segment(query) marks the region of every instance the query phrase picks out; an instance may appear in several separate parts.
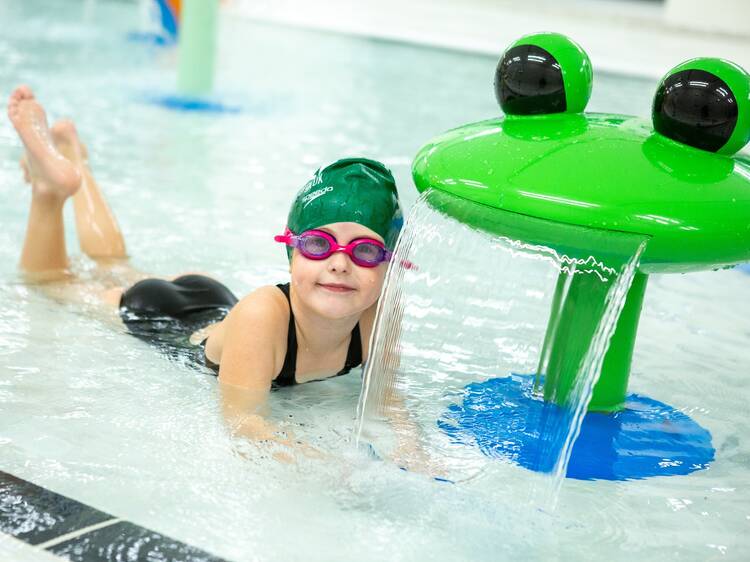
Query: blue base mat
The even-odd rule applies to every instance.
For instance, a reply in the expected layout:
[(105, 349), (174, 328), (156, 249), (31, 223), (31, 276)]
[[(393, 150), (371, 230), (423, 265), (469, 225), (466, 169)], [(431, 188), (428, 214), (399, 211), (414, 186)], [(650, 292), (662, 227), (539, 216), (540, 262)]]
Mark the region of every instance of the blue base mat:
[(239, 113), (242, 109), (238, 106), (230, 106), (209, 98), (202, 98), (174, 95), (165, 95), (149, 97), (145, 101), (171, 110), (187, 112), (226, 113)]
[(148, 32), (132, 32), (127, 34), (127, 41), (135, 43), (141, 43), (149, 45), (154, 45), (160, 47), (170, 47), (176, 45), (176, 37)]
[(737, 266), (737, 270), (738, 269), (743, 272), (746, 273), (750, 274), (750, 264), (744, 264)]
[[(705, 468), (715, 458), (710, 433), (685, 414), (662, 402), (643, 396), (633, 394), (627, 397), (626, 409), (615, 414), (589, 413), (585, 416), (579, 436), (573, 447), (566, 477), (576, 479), (630, 480), (658, 476), (684, 475)], [(562, 428), (568, 424), (570, 412), (532, 396), (534, 377), (514, 375), (467, 385), (462, 405), (451, 405), (438, 422), (438, 426), (456, 442), (478, 447), (487, 456), (507, 459), (528, 469), (539, 472), (551, 472), (561, 446)]]

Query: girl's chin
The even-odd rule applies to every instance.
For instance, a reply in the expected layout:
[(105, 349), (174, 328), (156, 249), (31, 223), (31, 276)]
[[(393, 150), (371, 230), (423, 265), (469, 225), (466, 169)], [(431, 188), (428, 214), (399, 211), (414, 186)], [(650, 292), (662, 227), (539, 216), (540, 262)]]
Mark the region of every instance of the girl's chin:
[(320, 316), (333, 320), (342, 319), (356, 314), (360, 314), (364, 311), (361, 306), (357, 306), (353, 303), (342, 302), (342, 297), (334, 295), (332, 297), (319, 300), (316, 304), (315, 309)]

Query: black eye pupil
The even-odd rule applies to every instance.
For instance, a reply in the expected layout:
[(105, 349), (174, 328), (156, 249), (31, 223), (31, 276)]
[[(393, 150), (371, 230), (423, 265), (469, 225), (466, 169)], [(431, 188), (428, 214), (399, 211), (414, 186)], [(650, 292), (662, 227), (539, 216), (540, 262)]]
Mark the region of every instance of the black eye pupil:
[(666, 78), (658, 88), (654, 101), (652, 113), (654, 128), (663, 135), (688, 145), (705, 150), (714, 152), (720, 149), (730, 139), (738, 119), (738, 104), (728, 85), (716, 75), (702, 70), (690, 69), (674, 73)]
[(561, 68), (556, 59), (546, 50), (534, 45), (519, 45), (508, 50), (498, 64), (495, 76), (495, 89), (496, 97), (504, 112), (509, 114), (526, 115), (563, 112), (567, 109), (565, 90)]

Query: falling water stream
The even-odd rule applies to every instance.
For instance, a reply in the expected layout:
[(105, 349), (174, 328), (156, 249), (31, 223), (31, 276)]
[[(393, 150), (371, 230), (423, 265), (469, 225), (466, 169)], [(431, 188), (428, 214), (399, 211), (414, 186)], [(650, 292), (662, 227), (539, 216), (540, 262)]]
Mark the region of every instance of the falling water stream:
[[(389, 458), (402, 467), (453, 481), (468, 480), (482, 472), (488, 463), (513, 461), (516, 455), (535, 455), (536, 470), (550, 475), (545, 485), (529, 478), (529, 502), (542, 508), (553, 509), (601, 366), (646, 242), (642, 238), (623, 235), (629, 254), (618, 261), (612, 257), (570, 255), (543, 244), (516, 239), (495, 230), (491, 233), (476, 229), (439, 210), (450, 196), (429, 190), (415, 203), (400, 239), (379, 306), (378, 317), (358, 410), (357, 441), (381, 457)], [(561, 304), (553, 298), (559, 277), (590, 276), (593, 282), (590, 299), (600, 299), (603, 313), (583, 359), (569, 399), (555, 414), (524, 420), (510, 414), (497, 422), (518, 425), (502, 431), (535, 433), (533, 452), (525, 441), (497, 453), (479, 454), (477, 443), (472, 443), (470, 427), (455, 427), (463, 401), (479, 385), (510, 377), (525, 381), (521, 402), (542, 400), (538, 385), (532, 384), (544, 366), (543, 343), (552, 308)], [(497, 212), (466, 202), (451, 201), (456, 216)], [(483, 404), (478, 409), (520, 410), (517, 396), (505, 396), (500, 404)]]

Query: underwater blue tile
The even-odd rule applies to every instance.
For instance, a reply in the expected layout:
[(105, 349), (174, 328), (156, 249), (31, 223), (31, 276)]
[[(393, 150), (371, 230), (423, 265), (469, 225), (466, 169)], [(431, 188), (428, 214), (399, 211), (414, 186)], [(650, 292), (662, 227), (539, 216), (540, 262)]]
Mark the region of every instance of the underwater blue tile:
[(199, 549), (155, 532), (124, 521), (80, 536), (63, 543), (52, 546), (48, 550), (73, 562), (172, 562), (225, 562), (224, 559), (213, 556)]
[(32, 545), (40, 544), (64, 534), (112, 519), (112, 516), (71, 499), (4, 472), (0, 471), (0, 532), (11, 535)]

